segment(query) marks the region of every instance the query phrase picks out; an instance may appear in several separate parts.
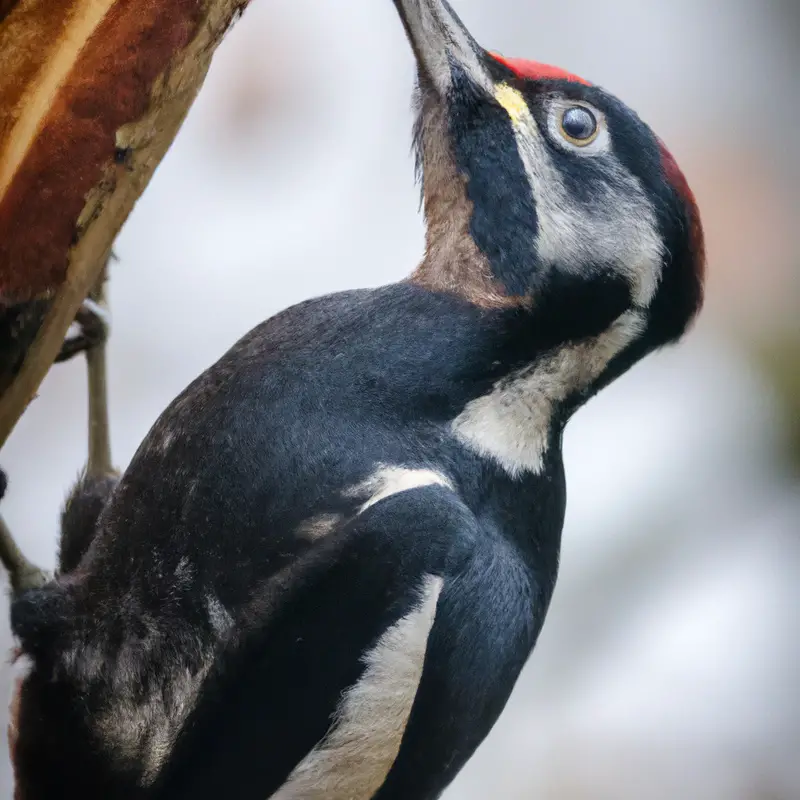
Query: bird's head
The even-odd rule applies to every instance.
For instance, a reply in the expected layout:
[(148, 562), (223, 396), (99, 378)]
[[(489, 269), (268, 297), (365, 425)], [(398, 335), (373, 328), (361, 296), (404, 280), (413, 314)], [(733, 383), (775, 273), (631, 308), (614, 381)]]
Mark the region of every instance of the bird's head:
[(412, 280), (435, 290), (459, 294), (470, 302), (489, 308), (523, 307), (552, 324), (556, 340), (567, 342), (599, 334), (624, 315), (633, 341), (627, 343), (638, 355), (679, 338), (700, 309), (703, 294), (704, 240), (697, 204), (682, 173), (663, 143), (631, 109), (606, 91), (568, 72), (535, 62), (505, 58), (480, 47), (446, 0), (394, 0), (413, 48), (419, 67), (417, 147), (427, 225), (427, 253)]

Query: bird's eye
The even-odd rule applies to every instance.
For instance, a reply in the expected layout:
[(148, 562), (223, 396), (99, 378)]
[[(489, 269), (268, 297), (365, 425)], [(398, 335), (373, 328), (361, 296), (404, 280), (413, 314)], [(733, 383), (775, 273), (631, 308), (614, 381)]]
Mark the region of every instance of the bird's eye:
[(561, 132), (565, 139), (576, 146), (584, 147), (592, 143), (596, 138), (599, 132), (599, 126), (595, 115), (588, 109), (582, 106), (571, 106), (564, 111), (561, 117), (560, 126)]

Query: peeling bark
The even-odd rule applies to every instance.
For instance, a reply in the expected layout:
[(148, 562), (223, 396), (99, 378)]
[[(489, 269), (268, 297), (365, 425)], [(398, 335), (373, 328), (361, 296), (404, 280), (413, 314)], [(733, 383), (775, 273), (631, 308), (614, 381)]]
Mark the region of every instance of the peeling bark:
[(75, 314), (99, 276), (117, 234), (174, 139), (205, 78), (213, 53), (248, 0), (0, 0), (0, 447), (4, 443), (54, 361)]
[[(59, 354), (69, 328), (84, 300), (98, 283), (118, 233), (177, 134), (204, 81), (214, 52), (234, 20), (242, 13), (249, 0), (0, 0), (0, 443), (2, 447)], [(7, 567), (15, 593), (40, 584), (47, 576), (26, 560), (0, 518), (0, 561)]]

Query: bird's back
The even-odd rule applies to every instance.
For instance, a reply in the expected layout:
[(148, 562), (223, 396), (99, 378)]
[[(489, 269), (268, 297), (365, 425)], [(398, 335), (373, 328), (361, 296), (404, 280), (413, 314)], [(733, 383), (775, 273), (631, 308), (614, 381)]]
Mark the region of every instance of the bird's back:
[[(70, 616), (92, 622), (78, 630), (69, 670), (80, 694), (97, 698), (96, 734), (137, 771), (159, 776), (152, 797), (214, 797), (232, 772), (243, 775), (240, 798), (263, 798), (283, 784), (292, 768), (324, 737), (343, 692), (365, 678), (365, 655), (390, 631), (425, 607), (426, 587), (448, 596), (447, 578), (460, 580), (475, 601), (476, 625), (496, 639), (486, 654), (502, 658), (498, 670), (519, 670), (533, 643), (552, 590), (563, 509), (563, 481), (557, 456), (553, 475), (539, 481), (517, 514), (521, 486), (459, 443), (450, 425), (465, 403), (490, 384), (496, 342), (487, 340), (487, 315), (458, 300), (406, 284), (318, 298), (285, 311), (250, 332), (170, 405), (145, 439), (100, 516), (94, 539), (78, 569)], [(442, 630), (457, 630), (470, 615), (441, 601), (437, 615)], [(541, 571), (534, 575), (517, 540), (533, 532)], [(425, 648), (408, 665), (415, 694)], [(197, 763), (195, 753), (214, 753), (214, 761)], [(398, 647), (413, 654), (414, 633)], [(493, 720), (502, 704), (481, 712)], [(492, 602), (503, 610), (492, 618)]]
[[(477, 461), (459, 447), (448, 425), (476, 390), (474, 345), (482, 340), (478, 313), (466, 304), (401, 283), (375, 290), (355, 291), (314, 299), (284, 311), (251, 331), (186, 389), (161, 416), (143, 442), (121, 480), (101, 521), (98, 542), (84, 567), (104, 581), (142, 581), (153, 579), (150, 594), (163, 576), (166, 589), (172, 591), (174, 570), (192, 573), (195, 581), (214, 587), (224, 605), (245, 603), (253, 586), (305, 550), (336, 523), (351, 516), (392, 478), (391, 469), (436, 473), (447, 481), (476, 480)], [(132, 560), (141, 566), (134, 577), (127, 567)]]

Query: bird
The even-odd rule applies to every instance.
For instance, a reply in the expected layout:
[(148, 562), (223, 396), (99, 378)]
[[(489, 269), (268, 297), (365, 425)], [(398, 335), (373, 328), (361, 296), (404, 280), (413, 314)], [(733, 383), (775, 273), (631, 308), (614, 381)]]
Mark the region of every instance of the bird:
[(429, 800), (440, 797), (492, 730), (537, 642), (556, 584), (567, 497), (561, 438), (572, 413), (647, 355), (683, 339), (702, 307), (706, 257), (698, 203), (668, 147), (632, 109), (604, 89), (565, 70), (483, 49), (445, 0), (393, 0), (416, 62), (414, 142), (426, 224), (425, 255), (406, 279), (376, 288), (348, 290), (299, 302), (253, 329), (185, 389), (160, 416), (121, 475), (106, 480), (84, 476), (63, 510), (58, 571), (49, 584), (18, 596), (10, 610), (20, 665), (9, 733), (17, 800), (64, 798), (292, 800)]

